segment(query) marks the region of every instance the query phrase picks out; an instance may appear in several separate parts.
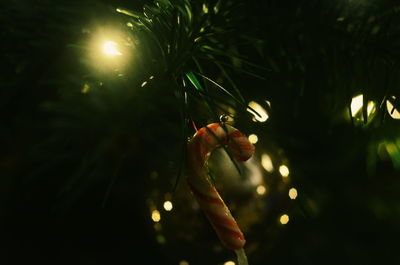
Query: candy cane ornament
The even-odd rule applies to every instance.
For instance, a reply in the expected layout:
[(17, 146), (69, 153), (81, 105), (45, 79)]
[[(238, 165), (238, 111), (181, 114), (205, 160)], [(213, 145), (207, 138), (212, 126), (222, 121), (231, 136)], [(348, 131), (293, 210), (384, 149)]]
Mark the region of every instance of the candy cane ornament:
[(235, 250), (238, 256), (239, 264), (247, 264), (243, 248), (245, 241), (244, 236), (230, 212), (228, 208), (211, 182), (206, 163), (211, 152), (222, 144), (228, 147), (238, 161), (246, 161), (253, 155), (255, 148), (249, 141), (245, 135), (235, 128), (226, 124), (212, 123), (198, 130), (193, 137), (189, 140), (187, 148), (187, 168), (188, 172), (187, 177), (187, 181), (191, 190), (213, 227), (223, 245), (232, 250)]

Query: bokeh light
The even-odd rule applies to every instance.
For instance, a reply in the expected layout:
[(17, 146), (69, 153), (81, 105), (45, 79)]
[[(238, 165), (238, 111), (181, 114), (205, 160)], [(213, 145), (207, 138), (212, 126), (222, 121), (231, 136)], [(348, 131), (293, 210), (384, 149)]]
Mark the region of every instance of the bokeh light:
[(235, 262), (231, 261), (228, 261), (223, 264), (225, 265), (235, 265)]
[[(363, 94), (360, 94), (352, 98), (351, 104), (350, 109), (351, 107), (351, 113), (352, 117), (356, 117), (361, 112), (363, 105)], [(367, 116), (371, 115), (375, 110), (375, 104), (373, 101), (369, 101), (367, 105)]]
[(167, 211), (171, 211), (173, 209), (173, 205), (171, 201), (165, 201), (163, 205), (164, 209)]
[(256, 189), (257, 194), (262, 195), (264, 195), (266, 192), (266, 187), (263, 185), (258, 185)]
[(117, 56), (121, 56), (123, 54), (118, 50), (117, 45), (117, 43), (113, 41), (109, 40), (107, 40), (103, 42), (102, 47), (102, 51), (106, 56), (111, 57)]
[(161, 218), (160, 212), (157, 210), (153, 210), (151, 214), (151, 217), (154, 222), (159, 222)]
[[(251, 101), (248, 106), (252, 109), (248, 109), (248, 113), (249, 112), (253, 114), (253, 121), (264, 122), (269, 118), (269, 116), (265, 109), (261, 105), (254, 101)], [(256, 112), (256, 113), (254, 112), (255, 110)]]
[(265, 153), (264, 153), (261, 158), (261, 163), (264, 169), (268, 172), (272, 172), (274, 168), (273, 165), (272, 161), (269, 155)]
[(248, 136), (249, 141), (253, 144), (256, 144), (258, 141), (258, 136), (254, 134), (252, 134)]
[(288, 196), (289, 194), (290, 199), (294, 200), (295, 199), (297, 198), (298, 194), (297, 189), (293, 188), (292, 187), (289, 191)]
[(282, 165), (279, 167), (279, 171), (283, 178), (284, 177), (288, 177), (289, 175), (289, 169), (286, 165)]
[(394, 101), (397, 99), (394, 97), (395, 96), (391, 97), (391, 100), (387, 99), (389, 100), (386, 100), (387, 110), (390, 116), (394, 119), (400, 119), (400, 112), (395, 108), (394, 107), (394, 106), (390, 100)]
[[(91, 63), (92, 67), (103, 72), (121, 74), (120, 70), (122, 70), (124, 65), (131, 61), (132, 57), (131, 55), (132, 47), (134, 47), (134, 44), (130, 38), (124, 33), (111, 28), (104, 28), (100, 27), (96, 30), (93, 30), (93, 34), (91, 39), (89, 43), (89, 50), (88, 48), (90, 58), (89, 62)], [(114, 71), (118, 69), (117, 73)]]
[(361, 109), (363, 105), (363, 95), (361, 94), (352, 98), (351, 105), (351, 115), (354, 117)]
[(289, 222), (289, 216), (287, 214), (283, 214), (280, 218), (279, 220), (281, 224), (285, 225), (286, 224)]

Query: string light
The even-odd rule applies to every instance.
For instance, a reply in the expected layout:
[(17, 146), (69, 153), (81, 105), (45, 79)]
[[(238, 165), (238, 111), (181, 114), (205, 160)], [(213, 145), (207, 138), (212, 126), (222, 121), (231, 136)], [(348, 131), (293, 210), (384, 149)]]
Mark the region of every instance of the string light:
[(285, 178), (289, 176), (289, 169), (286, 165), (282, 165), (279, 167), (279, 171), (283, 178), (284, 176)]
[(119, 56), (123, 54), (117, 49), (117, 43), (113, 41), (109, 40), (107, 40), (103, 42), (102, 46), (102, 50), (105, 55), (109, 57)]
[(173, 205), (171, 201), (165, 201), (163, 205), (164, 209), (167, 211), (171, 211), (173, 209)]
[(264, 153), (261, 158), (261, 163), (264, 169), (268, 172), (272, 172), (274, 168), (273, 165), (272, 161), (269, 155), (265, 153)]
[(251, 101), (248, 106), (252, 108), (247, 111), (253, 114), (253, 121), (264, 122), (269, 118), (269, 116), (266, 111), (261, 105), (254, 101)]
[[(394, 107), (391, 101), (388, 99), (387, 101), (386, 99), (387, 110), (390, 116), (394, 119), (400, 119), (400, 112), (395, 108)], [(397, 98), (393, 96), (392, 95), (391, 100), (395, 101), (396, 99)]]
[[(351, 113), (352, 117), (356, 117), (356, 116), (361, 110), (363, 106), (363, 94), (360, 94), (352, 98), (351, 105), (350, 104)], [(375, 108), (375, 104), (373, 101), (369, 101), (367, 105), (367, 116), (371, 115), (374, 112)]]
[(88, 49), (91, 65), (97, 70), (103, 73), (109, 73), (118, 76), (123, 72), (125, 66), (134, 59), (132, 51), (135, 46), (134, 42), (125, 32), (121, 32), (115, 29), (107, 27), (100, 27), (97, 29), (92, 31), (92, 37), (88, 45)]
[(149, 82), (145, 81), (141, 84), (141, 87), (147, 86), (145, 85)]
[(356, 113), (361, 110), (361, 109), (363, 105), (363, 95), (361, 94), (352, 98), (351, 105), (351, 114), (354, 118), (356, 114)]
[(289, 191), (289, 194), (288, 192), (290, 199), (291, 199), (293, 200), (297, 198), (298, 194), (297, 190), (295, 188), (291, 188)]
[(289, 221), (289, 216), (287, 214), (283, 214), (280, 218), (280, 223), (284, 225), (288, 223)]
[(157, 210), (153, 210), (151, 216), (152, 220), (155, 222), (159, 222), (161, 218), (160, 212)]
[(254, 134), (252, 134), (248, 136), (249, 141), (253, 144), (257, 143), (258, 141), (258, 136)]
[(263, 185), (258, 185), (256, 189), (257, 194), (262, 195), (264, 195), (266, 192), (266, 187)]

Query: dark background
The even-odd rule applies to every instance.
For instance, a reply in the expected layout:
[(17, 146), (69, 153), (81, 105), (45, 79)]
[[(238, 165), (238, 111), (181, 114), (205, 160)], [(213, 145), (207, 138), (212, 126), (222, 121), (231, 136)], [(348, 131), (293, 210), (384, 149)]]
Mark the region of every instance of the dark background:
[[(22, 264), (26, 262), (44, 264), (178, 264), (182, 259), (192, 264), (221, 264), (234, 255), (228, 251), (212, 252), (207, 242), (217, 242), (208, 224), (201, 227), (207, 236), (207, 240), (193, 238), (185, 243), (179, 240), (178, 231), (191, 231), (191, 226), (197, 222), (204, 223), (206, 219), (192, 220), (177, 215), (174, 226), (166, 226), (167, 244), (158, 244), (148, 208), (148, 199), (155, 193), (187, 193), (184, 185), (174, 186), (182, 155), (180, 108), (166, 77), (157, 78), (148, 89), (129, 90), (142, 83), (134, 79), (146, 72), (145, 65), (130, 65), (131, 74), (123, 85), (104, 74), (88, 75), (88, 64), (82, 59), (85, 52), (71, 46), (86, 43), (85, 29), (98, 25), (118, 25), (123, 19), (114, 12), (117, 6), (139, 11), (145, 1), (25, 1), (0, 3), (0, 52), (1, 56), (0, 91), (0, 264)], [(257, 148), (276, 151), (283, 161), (289, 161), (291, 184), (299, 189), (299, 197), (291, 202), (279, 188), (271, 189), (268, 199), (262, 203), (274, 205), (249, 233), (248, 242), (258, 242), (258, 246), (249, 253), (250, 264), (363, 264), (400, 263), (398, 247), (400, 212), (400, 152), (388, 152), (388, 142), (400, 150), (399, 121), (392, 119), (386, 110), (386, 99), (393, 95), (399, 97), (400, 6), (394, 1), (241, 1), (233, 5), (234, 24), (228, 24), (234, 35), (244, 35), (243, 42), (230, 45), (251, 62), (263, 67), (246, 69), (254, 75), (238, 72), (232, 75), (245, 99), (261, 102), (266, 99), (272, 103), (267, 123), (252, 123), (251, 118), (239, 114), (238, 125), (246, 133), (255, 133), (269, 144)], [(84, 82), (103, 82), (107, 92), (101, 92), (97, 103), (103, 107), (101, 112), (70, 95), (72, 90), (79, 91)], [(361, 115), (351, 119), (348, 110), (353, 96), (363, 93), (366, 101), (376, 102), (376, 111), (367, 123)], [(188, 106), (201, 117), (196, 121), (200, 127), (213, 120), (196, 103)], [(283, 212), (290, 213), (290, 222), (284, 227), (275, 221)], [(209, 68), (212, 76), (218, 76), (218, 69)]]

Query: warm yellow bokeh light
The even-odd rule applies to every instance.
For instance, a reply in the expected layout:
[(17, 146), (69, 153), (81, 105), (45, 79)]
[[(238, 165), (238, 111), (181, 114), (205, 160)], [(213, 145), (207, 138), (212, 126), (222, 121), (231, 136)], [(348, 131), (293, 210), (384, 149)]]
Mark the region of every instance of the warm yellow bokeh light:
[(273, 165), (272, 161), (269, 155), (265, 153), (265, 154), (262, 155), (261, 159), (261, 163), (264, 169), (268, 172), (272, 172), (274, 168)]
[(279, 171), (283, 178), (284, 177), (288, 177), (289, 175), (289, 169), (286, 165), (282, 165), (279, 167)]
[(371, 101), (369, 101), (367, 107), (367, 115), (369, 116), (375, 109), (375, 103)]
[(266, 187), (263, 185), (258, 185), (256, 189), (256, 192), (260, 195), (264, 195), (266, 192)]
[(258, 136), (254, 134), (252, 134), (248, 136), (248, 138), (250, 142), (250, 143), (254, 144), (258, 142)]
[(225, 265), (235, 265), (235, 262), (231, 261), (228, 261), (223, 264)]
[(284, 225), (288, 223), (289, 221), (289, 216), (287, 214), (283, 214), (280, 218), (280, 223)]
[(121, 32), (114, 28), (104, 27), (99, 27), (99, 28), (91, 30), (91, 38), (88, 43), (88, 51), (89, 61), (94, 69), (103, 73), (109, 73), (116, 76), (124, 76), (123, 72), (126, 65), (134, 60), (132, 50), (135, 46), (134, 41), (127, 36), (125, 32)]
[(151, 216), (152, 220), (155, 222), (159, 222), (161, 218), (160, 212), (157, 210), (153, 210)]
[[(394, 119), (400, 119), (400, 112), (396, 109), (397, 108), (393, 109), (394, 107), (391, 101), (389, 100), (387, 100), (386, 103), (387, 106), (387, 110), (390, 116)], [(397, 99), (393, 96), (392, 99), (393, 100)], [(392, 112), (393, 110), (393, 114)]]
[(103, 42), (102, 47), (102, 51), (106, 56), (110, 57), (119, 56), (123, 54), (117, 49), (117, 43), (113, 41), (107, 40)]
[[(253, 119), (254, 121), (265, 122), (269, 117), (269, 116), (264, 108), (256, 102), (255, 101), (251, 101), (248, 106), (253, 109), (249, 109), (248, 112), (252, 113), (254, 115)], [(256, 111), (257, 113), (253, 112)]]
[(163, 205), (164, 209), (167, 211), (171, 211), (173, 209), (173, 205), (171, 201), (165, 201)]
[[(363, 106), (363, 94), (360, 94), (352, 98), (351, 105), (351, 113), (352, 117), (356, 117), (356, 116), (361, 110)], [(367, 116), (371, 115), (375, 110), (375, 104), (373, 101), (369, 101), (367, 107)]]
[(288, 196), (289, 194), (290, 199), (294, 200), (295, 199), (297, 198), (298, 194), (297, 190), (295, 188), (291, 188), (289, 191)]
[(181, 261), (180, 261), (179, 265), (189, 265), (189, 263), (187, 261), (183, 260)]
[(356, 114), (356, 113), (360, 111), (363, 105), (363, 95), (361, 94), (352, 98), (351, 105), (351, 114), (354, 118)]

